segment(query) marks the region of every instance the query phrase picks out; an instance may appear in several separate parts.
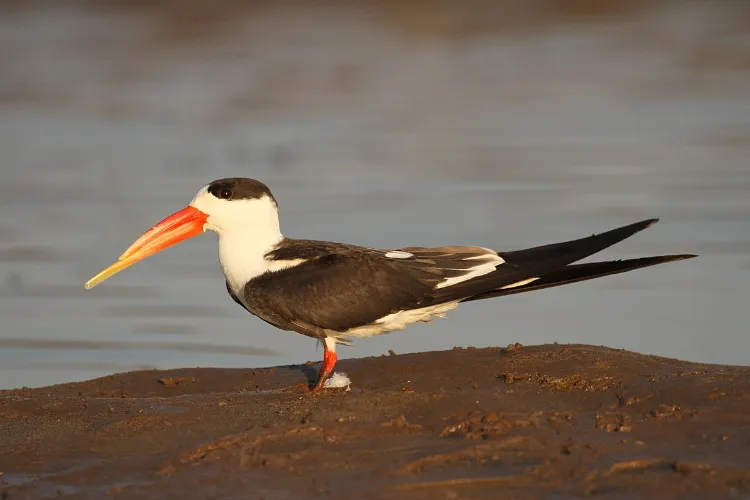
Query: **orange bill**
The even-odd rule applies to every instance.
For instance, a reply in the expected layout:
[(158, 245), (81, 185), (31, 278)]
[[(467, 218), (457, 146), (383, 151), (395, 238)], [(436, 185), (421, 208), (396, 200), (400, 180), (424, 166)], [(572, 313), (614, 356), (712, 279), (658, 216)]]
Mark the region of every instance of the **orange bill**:
[(137, 240), (119, 257), (118, 261), (91, 278), (85, 285), (85, 289), (90, 289), (117, 273), (138, 262), (158, 252), (203, 232), (208, 216), (191, 205), (166, 218), (154, 226)]

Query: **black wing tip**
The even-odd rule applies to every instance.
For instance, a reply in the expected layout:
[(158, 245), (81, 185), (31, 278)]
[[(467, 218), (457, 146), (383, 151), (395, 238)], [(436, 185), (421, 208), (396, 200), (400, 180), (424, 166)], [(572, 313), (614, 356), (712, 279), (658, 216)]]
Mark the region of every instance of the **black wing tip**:
[[(594, 233), (590, 236), (598, 236), (610, 234), (625, 234), (625, 236), (621, 236), (618, 242), (650, 227), (659, 222), (660, 218), (650, 218), (637, 222), (633, 223), (601, 233)], [(611, 243), (609, 246), (615, 243)]]
[[(662, 263), (671, 262), (690, 259), (700, 256), (696, 254), (678, 254), (676, 255), (671, 255), (663, 256), (659, 257)], [(646, 229), (650, 227), (659, 222), (659, 218), (650, 218), (635, 224), (641, 230)]]
[(650, 218), (645, 220), (635, 223), (629, 226), (635, 228), (636, 232), (647, 229), (648, 228), (659, 222), (659, 218)]
[(695, 254), (676, 254), (674, 255), (666, 255), (650, 257), (645, 257), (633, 259), (625, 260), (621, 260), (621, 262), (635, 261), (650, 262), (647, 266), (673, 262), (691, 259), (699, 256)]
[(488, 292), (478, 294), (462, 301), (463, 302), (502, 296), (544, 289), (631, 271), (652, 266), (699, 257), (694, 254), (675, 254), (631, 259), (600, 262), (565, 266), (555, 270), (547, 276), (518, 287), (510, 289), (495, 289)]
[(678, 254), (680, 255), (666, 256), (664, 257), (670, 260), (668, 261), (677, 261), (690, 259), (698, 257), (700, 255), (694, 254)]
[(665, 255), (650, 257), (641, 257), (643, 258), (629, 259), (632, 261), (636, 261), (640, 260), (645, 261), (651, 261), (654, 263), (650, 265), (659, 264), (691, 259), (699, 256), (696, 254), (676, 254), (674, 255)]
[(676, 254), (674, 255), (664, 255), (658, 256), (644, 257), (629, 259), (617, 259), (609, 262), (624, 262), (647, 261), (652, 261), (656, 264), (666, 263), (671, 262), (685, 260), (694, 258), (700, 256), (696, 254)]

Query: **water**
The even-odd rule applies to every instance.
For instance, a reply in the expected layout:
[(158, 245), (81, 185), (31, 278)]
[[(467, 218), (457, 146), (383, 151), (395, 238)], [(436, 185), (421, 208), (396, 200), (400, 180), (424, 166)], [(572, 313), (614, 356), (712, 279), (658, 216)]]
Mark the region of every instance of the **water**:
[(134, 266), (89, 292), (82, 283), (112, 261), (149, 226), (185, 205), (200, 187), (218, 177), (241, 175), (259, 178), (270, 185), (281, 206), (282, 228), (287, 236), (335, 240), (371, 246), (473, 244), (509, 250), (579, 237), (654, 216), (662, 222), (596, 258), (620, 258), (671, 253), (699, 253), (701, 258), (541, 292), (464, 305), (439, 322), (356, 343), (339, 354), (350, 357), (512, 343), (590, 343), (703, 362), (746, 364), (750, 353), (750, 98), (750, 36), (739, 3), (684, 3), (592, 19), (567, 18), (511, 29), (456, 36), (390, 19), (370, 7), (269, 8), (202, 30), (169, 12), (67, 6), (7, 9), (0, 16), (0, 206), (0, 388), (61, 383), (130, 369), (194, 366), (265, 366), (319, 359), (312, 339), (274, 329), (247, 314), (227, 297), (212, 234), (199, 237)]

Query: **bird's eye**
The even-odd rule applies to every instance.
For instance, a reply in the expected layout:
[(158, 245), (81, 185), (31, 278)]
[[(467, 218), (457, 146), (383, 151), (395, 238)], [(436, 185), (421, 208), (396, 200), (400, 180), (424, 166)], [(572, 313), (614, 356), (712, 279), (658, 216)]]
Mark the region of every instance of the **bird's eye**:
[(225, 188), (221, 190), (219, 194), (219, 198), (224, 199), (228, 199), (232, 197), (232, 192), (230, 189), (226, 188)]

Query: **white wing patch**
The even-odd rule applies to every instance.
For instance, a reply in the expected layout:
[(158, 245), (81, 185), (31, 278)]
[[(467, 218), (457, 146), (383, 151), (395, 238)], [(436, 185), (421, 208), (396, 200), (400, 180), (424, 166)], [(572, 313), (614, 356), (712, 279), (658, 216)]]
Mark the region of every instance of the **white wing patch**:
[[(406, 329), (408, 325), (417, 322), (430, 322), (436, 317), (440, 318), (444, 317), (446, 312), (456, 308), (459, 304), (458, 301), (454, 301), (412, 310), (404, 310), (393, 313), (383, 317), (370, 324), (353, 328), (338, 334), (347, 337), (368, 337), (385, 333)], [(333, 335), (339, 332), (329, 332), (329, 335)]]
[(490, 273), (496, 270), (497, 266), (506, 262), (503, 258), (499, 256), (494, 251), (487, 249), (487, 253), (470, 257), (463, 260), (482, 260), (477, 265), (464, 270), (464, 274), (446, 279), (435, 287), (437, 289), (452, 286)]
[(275, 272), (292, 267), (297, 266), (307, 261), (307, 259), (303, 259), (299, 259), (285, 260), (271, 260), (265, 259), (268, 263), (266, 268), (266, 272)]
[(411, 253), (403, 251), (390, 251), (386, 253), (385, 252), (385, 257), (395, 259), (408, 259), (413, 257), (415, 256)]
[(534, 277), (532, 278), (526, 279), (518, 282), (503, 286), (499, 289), (509, 289), (525, 285), (540, 279), (540, 277)]

